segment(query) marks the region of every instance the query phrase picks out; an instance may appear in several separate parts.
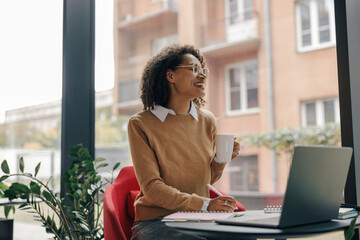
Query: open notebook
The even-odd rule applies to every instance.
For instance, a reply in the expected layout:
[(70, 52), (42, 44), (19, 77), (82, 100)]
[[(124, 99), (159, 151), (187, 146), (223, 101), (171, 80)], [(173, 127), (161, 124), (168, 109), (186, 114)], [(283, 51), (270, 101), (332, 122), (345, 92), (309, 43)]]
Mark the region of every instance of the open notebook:
[(179, 211), (181, 212), (176, 212), (167, 216), (164, 217), (162, 221), (182, 221), (209, 222), (213, 221), (216, 219), (225, 219), (240, 216), (244, 214), (241, 212), (211, 212), (197, 211), (183, 212)]

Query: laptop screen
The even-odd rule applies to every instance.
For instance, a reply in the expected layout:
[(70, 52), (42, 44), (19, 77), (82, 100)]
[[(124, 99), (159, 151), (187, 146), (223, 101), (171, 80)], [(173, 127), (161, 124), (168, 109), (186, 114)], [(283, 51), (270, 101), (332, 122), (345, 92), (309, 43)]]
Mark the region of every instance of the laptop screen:
[(296, 146), (294, 152), (293, 158), (288, 180), (279, 227), (298, 225), (329, 220), (337, 218), (339, 208), (342, 198), (342, 193), (344, 188), (352, 154), (352, 149), (343, 147), (306, 146)]

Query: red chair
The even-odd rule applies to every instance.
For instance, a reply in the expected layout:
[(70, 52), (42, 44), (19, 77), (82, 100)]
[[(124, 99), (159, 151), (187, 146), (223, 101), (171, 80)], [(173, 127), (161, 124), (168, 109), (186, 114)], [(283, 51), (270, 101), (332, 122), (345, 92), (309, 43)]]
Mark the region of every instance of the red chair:
[[(135, 198), (140, 191), (140, 188), (136, 178), (134, 170), (132, 166), (128, 166), (123, 168), (122, 168), (114, 183), (107, 187), (104, 196), (104, 230), (105, 240), (127, 240), (131, 238), (131, 228), (133, 224), (135, 215), (133, 206)], [(241, 203), (237, 202), (238, 211), (245, 211), (244, 207)], [(212, 198), (217, 197), (217, 194), (210, 190), (210, 197)]]
[(132, 166), (127, 166), (122, 168), (115, 181), (111, 185), (106, 188), (104, 196), (104, 234), (106, 240), (125, 240), (130, 239), (131, 235), (131, 228), (133, 224), (134, 217), (131, 218), (128, 213), (128, 203), (127, 199), (130, 192), (135, 190), (140, 192), (140, 188), (136, 178), (134, 170)]

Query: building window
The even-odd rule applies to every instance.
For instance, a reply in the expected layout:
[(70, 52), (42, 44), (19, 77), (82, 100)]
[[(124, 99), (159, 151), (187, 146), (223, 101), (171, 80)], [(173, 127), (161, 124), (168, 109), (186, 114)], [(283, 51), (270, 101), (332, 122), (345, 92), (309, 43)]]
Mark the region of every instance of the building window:
[(257, 31), (257, 23), (256, 19), (254, 15), (253, 0), (226, 0), (225, 3), (226, 27), (226, 40), (230, 42), (235, 41), (242, 41), (251, 38), (257, 37), (258, 32)]
[(258, 164), (257, 155), (253, 155), (251, 156), (243, 156), (239, 158), (232, 159), (230, 166), (227, 168), (230, 173), (231, 183), (231, 191), (259, 191), (258, 174)]
[(334, 99), (323, 99), (303, 102), (301, 105), (302, 117), (302, 126), (306, 126), (313, 125), (323, 126), (328, 123), (339, 123), (340, 121), (339, 105), (338, 98)]
[(335, 44), (335, 35), (334, 14), (334, 10), (333, 1), (329, 0), (307, 0), (303, 1), (296, 2), (296, 12), (297, 34), (297, 43), (299, 51), (308, 51), (312, 50), (336, 45)]
[(227, 113), (231, 115), (234, 114), (249, 113), (258, 112), (258, 76), (257, 69), (258, 71), (258, 66), (256, 61), (252, 61), (250, 62), (237, 64), (226, 67), (226, 105)]
[(139, 89), (140, 79), (130, 79), (132, 80), (123, 81), (119, 83), (119, 96), (118, 103), (122, 104), (124, 103), (126, 104), (133, 101), (138, 101), (139, 97)]
[(154, 55), (158, 53), (162, 49), (167, 46), (172, 44), (177, 43), (179, 42), (178, 38), (178, 34), (174, 34), (165, 37), (154, 39), (152, 42), (152, 55)]
[(253, 1), (251, 0), (228, 0), (227, 6), (228, 10), (227, 9), (230, 20), (230, 25), (237, 24), (241, 22), (242, 21), (248, 20), (253, 18)]

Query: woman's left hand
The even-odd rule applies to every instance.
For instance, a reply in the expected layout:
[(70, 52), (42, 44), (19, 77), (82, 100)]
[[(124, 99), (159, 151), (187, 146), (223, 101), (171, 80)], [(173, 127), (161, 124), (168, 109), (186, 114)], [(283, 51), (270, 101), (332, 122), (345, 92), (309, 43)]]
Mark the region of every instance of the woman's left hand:
[(232, 159), (236, 158), (239, 154), (240, 152), (240, 143), (236, 141), (236, 136), (234, 139), (234, 144), (232, 156)]

